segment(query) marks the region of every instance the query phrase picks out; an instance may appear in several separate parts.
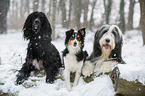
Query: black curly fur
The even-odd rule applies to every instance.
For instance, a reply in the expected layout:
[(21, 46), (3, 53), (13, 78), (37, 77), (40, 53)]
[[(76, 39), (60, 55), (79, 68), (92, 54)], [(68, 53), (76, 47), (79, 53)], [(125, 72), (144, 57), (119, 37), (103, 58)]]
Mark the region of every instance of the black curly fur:
[[(24, 80), (28, 78), (31, 72), (31, 71), (36, 70), (35, 65), (34, 67), (32, 63), (35, 58), (38, 62), (40, 59), (43, 63), (44, 68), (46, 73), (46, 82), (49, 83), (53, 83), (57, 74), (59, 70), (59, 67), (61, 67), (61, 61), (60, 56), (58, 51), (55, 47), (51, 42), (51, 37), (52, 31), (51, 26), (47, 18), (44, 13), (40, 12), (33, 12), (28, 16), (26, 20), (23, 28), (24, 34), (24, 38), (28, 40), (29, 40), (29, 44), (28, 44), (26, 60), (22, 67), (17, 76), (16, 84), (21, 84), (25, 81)], [(34, 24), (35, 26), (34, 21), (37, 19), (39, 22), (38, 26), (39, 25), (38, 29), (34, 29), (33, 27), (35, 27)]]

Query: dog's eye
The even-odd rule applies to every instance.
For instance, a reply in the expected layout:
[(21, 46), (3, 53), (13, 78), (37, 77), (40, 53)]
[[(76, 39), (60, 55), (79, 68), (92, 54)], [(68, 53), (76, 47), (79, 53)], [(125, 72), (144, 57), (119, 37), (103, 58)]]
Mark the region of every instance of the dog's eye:
[(74, 35), (71, 36), (74, 37)]
[(81, 36), (77, 35), (78, 38)]
[(69, 39), (73, 40), (75, 38), (73, 36)]

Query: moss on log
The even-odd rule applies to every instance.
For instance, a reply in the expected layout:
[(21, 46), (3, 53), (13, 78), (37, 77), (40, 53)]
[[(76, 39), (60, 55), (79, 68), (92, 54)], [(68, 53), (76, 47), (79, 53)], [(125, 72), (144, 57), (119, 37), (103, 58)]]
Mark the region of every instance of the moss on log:
[(127, 81), (127, 80), (120, 77), (120, 73), (119, 68), (115, 67), (110, 76), (114, 85), (115, 85), (116, 96), (145, 96), (145, 85), (141, 84), (138, 80), (132, 81)]

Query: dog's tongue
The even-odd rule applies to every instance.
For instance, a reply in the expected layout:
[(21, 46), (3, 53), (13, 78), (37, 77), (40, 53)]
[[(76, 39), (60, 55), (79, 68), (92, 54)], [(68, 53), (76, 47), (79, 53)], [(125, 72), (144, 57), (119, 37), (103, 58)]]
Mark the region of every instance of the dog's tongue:
[(110, 46), (106, 44), (105, 46), (104, 46), (107, 51), (110, 47)]
[(35, 29), (39, 28), (38, 27), (38, 25), (35, 25)]

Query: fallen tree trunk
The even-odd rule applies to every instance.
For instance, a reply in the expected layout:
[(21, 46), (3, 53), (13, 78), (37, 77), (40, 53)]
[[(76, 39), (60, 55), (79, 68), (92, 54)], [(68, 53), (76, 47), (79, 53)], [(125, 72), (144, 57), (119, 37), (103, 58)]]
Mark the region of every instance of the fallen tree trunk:
[(115, 67), (117, 68), (114, 68), (114, 69), (110, 75), (110, 79), (111, 78), (113, 83), (115, 86), (116, 96), (145, 96), (145, 85), (144, 85), (137, 80), (133, 81), (127, 81), (127, 80), (120, 77), (120, 73), (119, 68)]

